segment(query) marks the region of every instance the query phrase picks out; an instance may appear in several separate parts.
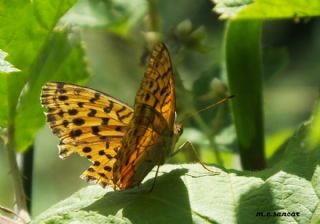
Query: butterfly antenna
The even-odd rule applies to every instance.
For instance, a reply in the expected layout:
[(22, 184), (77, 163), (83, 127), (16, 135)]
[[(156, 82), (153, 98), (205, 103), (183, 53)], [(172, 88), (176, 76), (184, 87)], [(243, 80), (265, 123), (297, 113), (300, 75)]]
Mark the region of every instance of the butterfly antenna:
[(189, 119), (197, 114), (201, 113), (202, 112), (212, 108), (229, 100), (235, 97), (235, 95), (231, 95), (226, 97), (225, 97), (217, 102), (197, 111), (190, 114), (181, 121), (182, 124), (185, 120)]

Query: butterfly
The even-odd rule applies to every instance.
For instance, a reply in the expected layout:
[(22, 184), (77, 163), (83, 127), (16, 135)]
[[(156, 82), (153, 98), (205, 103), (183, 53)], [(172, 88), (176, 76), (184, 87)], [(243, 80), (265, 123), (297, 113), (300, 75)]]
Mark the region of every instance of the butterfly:
[(172, 65), (168, 50), (164, 43), (159, 43), (152, 50), (144, 76), (136, 95), (133, 108), (107, 94), (88, 88), (61, 82), (49, 82), (42, 87), (41, 98), (41, 104), (47, 109), (46, 116), (53, 133), (59, 137), (60, 141), (58, 146), (60, 158), (65, 158), (75, 152), (90, 160), (92, 164), (80, 177), (91, 183), (101, 184), (103, 187), (110, 186), (117, 190), (123, 190), (140, 185), (147, 174), (156, 166), (161, 166), (172, 152), (177, 141), (182, 132), (182, 125), (175, 122), (175, 91)]

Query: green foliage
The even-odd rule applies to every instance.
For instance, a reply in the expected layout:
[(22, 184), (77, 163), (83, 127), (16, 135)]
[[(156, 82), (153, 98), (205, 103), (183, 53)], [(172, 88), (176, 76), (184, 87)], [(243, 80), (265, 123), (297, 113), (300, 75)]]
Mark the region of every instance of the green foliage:
[[(91, 186), (84, 188), (63, 201), (55, 205), (37, 217), (33, 223), (53, 223), (57, 222), (66, 223), (80, 210), (86, 219), (95, 215), (93, 219), (98, 221), (102, 214), (106, 219), (112, 216), (121, 220), (114, 223), (243, 223), (286, 223), (290, 222), (307, 223), (319, 219), (316, 213), (320, 191), (319, 185), (320, 179), (320, 143), (306, 151), (304, 142), (309, 138), (309, 129), (315, 126), (314, 118), (311, 122), (301, 126), (289, 141), (282, 160), (270, 169), (257, 172), (240, 172), (232, 170), (226, 170), (209, 167), (215, 171), (219, 171), (219, 175), (212, 175), (199, 165), (166, 165), (162, 167), (153, 192), (148, 192), (152, 184), (154, 172), (149, 173), (147, 180), (140, 188), (119, 192), (113, 192), (113, 190), (105, 190), (97, 186)], [(278, 216), (266, 217), (256, 216), (257, 212), (284, 213), (299, 212), (299, 216)], [(99, 215), (92, 213), (96, 211)]]
[(0, 99), (5, 109), (1, 109), (0, 124), (5, 126), (9, 125), (15, 130), (14, 135), (15, 143), (17, 150), (23, 151), (32, 144), (33, 139), (36, 132), (44, 123), (44, 119), (39, 101), (39, 96), (41, 87), (47, 80), (62, 80), (76, 82), (85, 79), (88, 75), (84, 61), (84, 53), (78, 37), (71, 37), (75, 34), (66, 28), (53, 30), (59, 19), (72, 5), (76, 1), (34, 1), (30, 2), (18, 1), (0, 1), (0, 7), (5, 9), (1, 14), (0, 27), (0, 48), (9, 54), (8, 60), (21, 71), (13, 73), (9, 76), (1, 74), (0, 79), (1, 86)]
[(63, 17), (61, 21), (63, 23), (70, 24), (78, 26), (85, 28), (103, 28), (116, 33), (120, 35), (127, 35), (129, 28), (139, 20), (146, 12), (146, 1), (142, 0), (127, 1), (123, 0), (116, 0), (112, 1), (108, 0), (97, 0), (93, 1), (89, 0), (79, 0), (66, 16)]
[(216, 5), (214, 9), (217, 13), (221, 14), (221, 18), (244, 19), (274, 19), (295, 18), (303, 17), (320, 16), (320, 1), (290, 0), (284, 0), (280, 1), (274, 0), (212, 0)]
[[(237, 95), (236, 99), (232, 101), (233, 114), (238, 138), (242, 165), (244, 169), (263, 169), (265, 165), (264, 157), (264, 132), (262, 100), (262, 77), (263, 71), (261, 41), (261, 36), (263, 21), (268, 19), (294, 17), (297, 19), (301, 17), (320, 15), (320, 4), (314, 2), (310, 4), (305, 1), (272, 1), (249, 0), (235, 1), (215, 1), (217, 4), (214, 9), (216, 12), (221, 13), (221, 18), (233, 18), (228, 24), (225, 36), (225, 59), (228, 78), (231, 93)], [(264, 69), (265, 71), (270, 73), (270, 70)], [(281, 64), (281, 60), (277, 62)]]
[[(0, 82), (0, 99), (2, 99), (0, 102), (1, 105), (0, 106), (2, 108), (0, 111), (0, 126), (3, 128), (7, 126), (8, 114), (8, 102), (9, 101), (5, 100), (8, 96), (8, 92), (6, 86), (6, 82)], [(7, 61), (6, 62), (7, 53), (1, 50), (0, 51), (0, 76), (1, 76), (5, 77), (6, 73), (8, 76), (8, 73), (16, 72), (20, 71), (20, 70), (16, 68), (11, 64)]]
[(40, 101), (35, 108), (29, 106), (34, 102), (38, 102), (41, 88), (44, 83), (51, 80), (56, 80), (74, 83), (82, 83), (87, 79), (89, 75), (86, 67), (85, 54), (79, 38), (76, 33), (69, 33), (68, 29), (63, 29), (53, 32), (39, 53), (39, 57), (30, 68), (29, 72), (29, 81), (25, 88), (27, 89), (20, 97), (20, 103), (17, 109), (16, 122), (16, 143), (18, 149), (25, 149), (32, 141), (36, 132), (44, 123), (43, 109), (40, 106)]
[[(134, 79), (137, 68), (132, 68), (132, 64), (137, 64), (133, 58), (142, 52), (128, 52), (122, 43), (146, 43), (153, 36), (163, 36), (166, 42), (176, 41), (175, 47), (170, 48), (174, 64), (178, 65), (182, 78), (176, 77), (177, 109), (180, 115), (190, 112), (178, 101), (184, 101), (191, 109), (199, 110), (213, 102), (227, 91), (222, 81), (215, 78), (226, 72), (230, 93), (236, 95), (232, 102), (234, 125), (230, 125), (227, 104), (214, 112), (208, 111), (196, 117), (180, 141), (188, 140), (200, 148), (200, 160), (220, 163), (220, 168), (210, 166), (219, 175), (212, 175), (199, 165), (162, 165), (153, 193), (148, 191), (153, 183), (154, 172), (150, 173), (141, 187), (120, 192), (93, 186), (85, 187), (34, 218), (34, 223), (201, 223), (320, 223), (319, 199), (320, 195), (320, 140), (320, 102), (315, 106), (313, 116), (292, 135), (293, 129), (286, 127), (270, 134), (267, 140), (263, 122), (263, 75), (271, 77), (289, 62), (288, 51), (283, 48), (266, 50), (261, 47), (262, 28), (265, 20), (290, 18), (296, 20), (320, 15), (320, 1), (234, 0), (213, 0), (216, 4), (214, 10), (224, 18), (230, 19), (223, 34), (224, 54), (221, 61), (226, 67), (218, 66), (220, 51), (214, 48), (215, 56), (209, 55), (209, 64), (199, 52), (206, 53), (210, 47), (205, 41), (210, 35), (205, 26), (189, 17), (188, 4), (182, 5), (183, 0), (174, 3), (186, 9), (186, 15), (176, 19), (176, 12), (166, 17), (165, 8), (160, 1), (147, 0), (102, 0), (10, 1), (0, 0), (0, 135), (5, 141), (8, 136), (7, 129), (11, 130), (14, 149), (23, 153), (34, 141), (35, 134), (44, 124), (44, 117), (39, 101), (41, 86), (51, 80), (83, 84), (89, 77), (88, 60), (94, 64), (99, 56), (91, 56), (90, 46), (105, 52), (110, 56), (104, 62), (120, 67), (129, 75), (125, 78), (116, 76), (116, 69), (111, 66), (98, 72), (108, 75), (108, 82), (99, 82), (117, 89), (116, 82), (123, 86), (119, 93), (136, 85), (129, 82)], [(235, 139), (239, 142), (240, 159), (244, 169), (262, 169), (267, 158), (268, 168), (261, 171), (251, 172), (226, 169), (234, 166), (236, 146)], [(101, 33), (113, 33), (102, 37), (99, 42), (89, 36), (97, 30)], [(274, 212), (286, 213), (299, 212), (299, 216), (273, 216)], [(60, 176), (67, 176), (70, 167), (54, 170)], [(184, 90), (184, 78), (189, 81), (192, 92)], [(257, 212), (271, 212), (271, 217), (258, 217)], [(230, 126), (217, 134), (214, 126)], [(112, 43), (102, 49), (105, 39), (113, 39)], [(179, 22), (168, 25), (173, 17)], [(188, 67), (191, 63), (199, 64), (197, 68)], [(47, 171), (54, 168), (48, 167), (42, 175), (48, 176)], [(50, 165), (44, 157), (40, 162)], [(84, 40), (88, 45), (84, 49)], [(266, 141), (266, 153), (263, 149)], [(193, 77), (198, 72), (200, 77)], [(38, 147), (38, 152), (45, 149)], [(204, 71), (198, 71), (201, 66)]]

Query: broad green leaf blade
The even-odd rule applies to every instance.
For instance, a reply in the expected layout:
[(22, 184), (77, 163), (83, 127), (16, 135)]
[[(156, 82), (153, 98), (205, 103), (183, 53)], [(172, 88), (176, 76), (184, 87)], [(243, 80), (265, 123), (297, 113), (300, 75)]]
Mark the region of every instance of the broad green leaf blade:
[(115, 0), (111, 1), (97, 0), (93, 1), (89, 0), (79, 0), (75, 6), (61, 19), (61, 24), (70, 24), (86, 28), (104, 28), (110, 31), (112, 31), (121, 35), (125, 35), (132, 26), (143, 17), (147, 9), (147, 5), (145, 0), (134, 0), (130, 1), (122, 0)]
[(36, 17), (39, 24), (40, 25), (44, 28), (49, 31), (52, 31), (55, 26), (60, 19), (77, 1), (75, 0), (62, 0), (50, 1), (34, 0), (33, 3), (33, 13), (35, 17)]
[(239, 146), (241, 161), (243, 168), (247, 170), (253, 170), (262, 169), (265, 167), (264, 144), (264, 131), (262, 101), (262, 75), (261, 48), (260, 44), (262, 25), (261, 21), (229, 21), (225, 36), (225, 59), (229, 85), (231, 94), (235, 95), (235, 98), (231, 101), (234, 120)]
[(276, 223), (280, 224), (293, 223), (316, 223), (320, 218), (319, 208), (320, 182), (320, 143), (308, 147), (305, 143), (309, 137), (310, 129), (316, 123), (313, 119), (301, 126), (298, 130), (290, 139), (284, 153), (283, 160), (276, 164), (273, 168), (257, 172), (240, 172), (232, 170), (224, 170), (213, 167), (208, 167), (214, 171), (218, 171), (219, 175), (213, 175), (198, 164), (194, 165), (165, 165), (161, 167), (154, 190), (149, 192), (153, 182), (154, 172), (150, 173), (140, 188), (131, 189), (121, 192), (115, 192), (103, 189), (99, 186), (90, 186), (82, 189), (63, 201), (55, 205), (37, 217), (33, 223), (42, 223), (59, 221), (59, 223), (69, 223), (70, 218), (77, 212), (84, 211), (88, 214), (95, 212), (108, 218), (120, 219), (119, 223), (178, 223), (244, 223), (248, 224), (263, 223)]
[[(14, 89), (9, 91), (15, 92), (16, 99), (19, 94), (24, 83), (23, 77), (27, 78), (29, 68), (38, 55), (39, 52), (46, 39), (59, 19), (73, 3), (76, 0), (71, 0), (65, 1), (61, 0), (57, 1), (21, 1), (23, 0), (15, 1), (4, 1), (0, 1), (0, 8), (5, 9), (0, 12), (0, 48), (9, 54), (8, 60), (22, 71), (22, 78), (21, 75), (11, 81), (15, 82)], [(17, 19), (17, 15), (19, 15), (19, 19)]]
[(320, 1), (312, 0), (284, 0), (280, 1), (276, 0), (212, 0), (216, 5), (214, 9), (217, 13), (221, 14), (221, 18), (244, 19), (260, 19), (264, 20), (269, 19), (276, 19), (293, 18), (293, 19), (306, 17), (319, 16), (320, 14)]
[[(240, 223), (286, 223), (290, 222), (308, 223), (311, 219), (319, 201), (311, 182), (298, 176), (282, 171), (276, 173), (265, 179), (255, 174), (241, 173), (219, 170), (220, 175), (212, 176), (199, 165), (186, 165), (180, 166), (166, 165), (160, 169), (165, 173), (158, 177), (153, 193), (148, 192), (152, 184), (152, 178), (139, 189), (135, 189), (122, 192), (103, 191), (99, 186), (90, 186), (81, 190), (48, 210), (35, 219), (34, 223), (43, 223), (47, 221), (55, 222), (57, 216), (62, 223), (68, 223), (69, 218), (64, 219), (60, 217), (67, 217), (80, 209), (89, 212), (97, 212), (105, 217), (112, 216), (123, 219), (128, 219), (132, 223)], [(259, 212), (301, 212), (299, 217), (267, 217), (255, 216)], [(88, 206), (88, 202), (93, 203)]]
[[(219, 170), (220, 174), (212, 177), (199, 166), (189, 165), (178, 166), (166, 165), (161, 170), (164, 174), (157, 179), (156, 187), (152, 193), (148, 192), (153, 180), (149, 181), (139, 189), (135, 189), (122, 192), (108, 192), (101, 199), (101, 188), (97, 186), (91, 186), (83, 189), (64, 201), (56, 205), (36, 218), (35, 223), (42, 223), (49, 220), (54, 222), (54, 217), (66, 217), (79, 210), (79, 206), (87, 212), (94, 211), (107, 217), (111, 215), (120, 218), (129, 220), (133, 223), (240, 223), (283, 223), (287, 223), (295, 220), (299, 223), (309, 223), (319, 200), (311, 183), (307, 180), (283, 171), (279, 171), (265, 180), (258, 175), (249, 176), (247, 172), (242, 174), (228, 171)], [(268, 218), (256, 216), (257, 212), (296, 212), (300, 212), (300, 217), (272, 217)], [(87, 201), (93, 198), (100, 198), (88, 207), (82, 201)], [(78, 194), (84, 195), (79, 201)], [(69, 223), (67, 219), (60, 223)], [(86, 194), (90, 190), (90, 194)]]
[(19, 72), (20, 70), (7, 61), (6, 58), (8, 54), (0, 49), (0, 109), (1, 107), (0, 114), (0, 129), (6, 127), (8, 123), (9, 108), (8, 101), (7, 77), (10, 73), (15, 72)]
[[(31, 67), (38, 60), (39, 53), (45, 42), (51, 33), (55, 25), (59, 19), (71, 6), (76, 0), (39, 1), (41, 0), (29, 1), (20, 0), (16, 1), (4, 1), (4, 0), (0, 2), (0, 8), (5, 10), (0, 10), (0, 48), (9, 54), (8, 60), (22, 71), (19, 73), (13, 73), (9, 76), (5, 77), (1, 77), (1, 87), (0, 98), (4, 108), (0, 108), (0, 111), (7, 111), (6, 121), (0, 122), (3, 125), (8, 125), (13, 128), (16, 122), (15, 123), (16, 110), (18, 102), (22, 103), (18, 100), (21, 92), (29, 78)], [(22, 128), (28, 127), (33, 124), (29, 123)], [(24, 117), (26, 122), (31, 117)], [(28, 105), (35, 105), (34, 101)]]
[(74, 211), (78, 211), (81, 209), (89, 206), (96, 201), (101, 199), (107, 192), (109, 191), (97, 186), (89, 186), (75, 193), (69, 198), (63, 201), (62, 201), (37, 217), (35, 221), (36, 224), (37, 222), (38, 221), (48, 219), (51, 217), (56, 216), (60, 214), (67, 213)]
[(82, 211), (79, 211), (75, 212), (71, 212), (66, 215), (64, 215), (52, 217), (50, 219), (46, 220), (46, 223), (52, 223), (57, 224), (62, 223), (60, 224), (67, 223), (88, 224), (105, 224), (109, 223), (126, 224), (130, 224), (132, 223), (128, 220), (124, 218), (120, 218), (112, 216), (105, 217), (105, 216), (98, 214), (100, 213), (89, 211), (90, 212)]
[(43, 113), (43, 110), (40, 105), (40, 91), (43, 84), (49, 81), (62, 81), (72, 83), (83, 83), (89, 76), (86, 63), (84, 59), (85, 55), (79, 34), (71, 32), (66, 28), (54, 31), (39, 54), (38, 60), (36, 60), (30, 70), (30, 77), (29, 81), (25, 87), (23, 93), (20, 97), (20, 103), (18, 106), (16, 116), (16, 145), (18, 150), (23, 151), (32, 143), (35, 133), (44, 123), (45, 117)]

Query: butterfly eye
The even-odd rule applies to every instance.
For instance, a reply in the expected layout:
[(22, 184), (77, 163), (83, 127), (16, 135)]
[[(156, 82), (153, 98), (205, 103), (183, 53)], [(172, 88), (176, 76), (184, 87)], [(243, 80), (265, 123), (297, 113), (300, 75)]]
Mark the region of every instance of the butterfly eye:
[(183, 127), (181, 127), (183, 126), (179, 127), (178, 131), (179, 135), (182, 135), (183, 133)]

